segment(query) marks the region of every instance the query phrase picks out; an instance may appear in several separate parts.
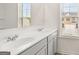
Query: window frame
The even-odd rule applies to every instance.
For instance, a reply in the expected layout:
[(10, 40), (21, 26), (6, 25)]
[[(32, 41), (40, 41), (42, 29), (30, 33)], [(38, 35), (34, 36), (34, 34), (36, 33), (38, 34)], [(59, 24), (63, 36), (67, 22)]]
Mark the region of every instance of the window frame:
[[(19, 3), (18, 6), (18, 28), (22, 28), (23, 26), (23, 17), (24, 19), (23, 12), (23, 3)], [(30, 3), (29, 2), (30, 6), (30, 10), (31, 8), (30, 13), (30, 22), (29, 20), (30, 24), (29, 27), (31, 25), (32, 13), (32, 4)], [(19, 14), (20, 14), (20, 15), (19, 16)]]

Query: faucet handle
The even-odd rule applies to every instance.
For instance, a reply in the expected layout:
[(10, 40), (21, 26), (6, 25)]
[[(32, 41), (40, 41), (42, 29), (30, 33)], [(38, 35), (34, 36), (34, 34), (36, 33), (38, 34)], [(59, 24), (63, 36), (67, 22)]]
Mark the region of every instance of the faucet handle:
[(17, 38), (19, 36), (15, 34), (15, 36), (13, 37)]
[(19, 36), (15, 34), (14, 36), (10, 37), (9, 36), (7, 41), (14, 40)]
[(8, 37), (8, 39), (13, 39), (10, 37)]
[(15, 34), (12, 38), (12, 40), (14, 40), (19, 36)]
[(10, 37), (9, 36), (7, 41), (9, 41), (13, 38)]

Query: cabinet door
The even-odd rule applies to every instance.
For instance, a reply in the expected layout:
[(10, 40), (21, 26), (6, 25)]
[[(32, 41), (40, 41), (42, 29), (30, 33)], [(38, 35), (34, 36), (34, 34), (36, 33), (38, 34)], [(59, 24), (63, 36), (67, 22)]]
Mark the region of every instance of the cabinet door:
[[(44, 39), (43, 39), (37, 43), (33, 45), (33, 46), (29, 48), (24, 50), (23, 52), (19, 53), (19, 55), (36, 55), (38, 52), (42, 54), (44, 54), (46, 53), (42, 51), (42, 52), (43, 53), (40, 52), (39, 51), (41, 51), (41, 49), (45, 50), (43, 49), (46, 45), (47, 47), (47, 38)], [(46, 47), (46, 49), (47, 49), (47, 48)]]
[(53, 51), (54, 51), (53, 48), (53, 40), (52, 40), (48, 42), (48, 55), (53, 55), (54, 54)]
[(57, 45), (56, 41), (57, 33), (56, 32), (54, 33), (49, 36), (48, 37), (48, 55), (54, 55), (52, 54), (56, 53), (57, 46), (56, 43)]
[(47, 55), (47, 47), (43, 47), (36, 55)]
[(53, 49), (54, 51), (52, 52), (56, 53), (57, 51), (57, 38), (55, 38), (57, 37), (53, 38)]

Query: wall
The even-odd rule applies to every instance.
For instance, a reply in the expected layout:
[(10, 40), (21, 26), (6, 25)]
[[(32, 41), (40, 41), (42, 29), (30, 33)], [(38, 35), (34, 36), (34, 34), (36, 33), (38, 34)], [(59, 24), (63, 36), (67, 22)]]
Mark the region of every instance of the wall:
[(4, 18), (1, 20), (0, 21), (1, 26), (0, 27), (5, 28), (14, 28), (18, 26), (17, 21), (18, 23), (18, 4), (14, 3), (4, 3), (0, 4), (0, 18)]
[(71, 38), (71, 36), (68, 40), (68, 38), (64, 39), (66, 38), (59, 39), (58, 44), (58, 53), (65, 54), (73, 55), (78, 54), (79, 56), (79, 39), (77, 38)]
[(60, 16), (60, 15), (59, 11), (60, 13), (59, 8), (60, 7), (58, 3), (53, 3), (47, 4), (49, 3), (45, 4), (47, 3), (43, 4), (32, 4), (32, 25), (43, 25), (47, 27), (50, 27), (57, 28), (58, 24), (58, 22), (60, 18), (59, 19)]
[(14, 28), (18, 26), (18, 4), (14, 3), (9, 3), (11, 4), (6, 4), (6, 14), (5, 12), (6, 16), (5, 15), (6, 22), (6, 28)]
[(5, 20), (4, 15), (5, 17), (5, 4), (2, 4), (1, 2), (0, 7), (0, 29), (3, 29), (4, 28)]
[[(31, 21), (32, 25), (44, 25), (48, 27), (51, 27), (56, 28), (58, 23), (57, 21), (59, 20), (59, 4), (57, 3), (46, 4), (42, 3), (33, 3), (32, 6), (32, 14), (31, 12), (32, 16), (32, 20)], [(0, 19), (4, 19), (5, 20), (0, 20), (0, 27), (3, 28), (1, 27), (6, 28), (14, 28), (18, 26), (18, 5), (15, 3), (11, 3), (7, 4), (9, 3), (3, 3), (5, 4), (0, 4)]]
[(56, 3), (51, 3), (49, 4), (45, 4), (45, 26), (50, 27), (57, 28), (58, 27), (58, 23), (60, 18), (60, 12), (59, 7), (60, 9), (60, 4)]
[(43, 25), (44, 23), (44, 4), (38, 3), (32, 3), (32, 16), (31, 25)]

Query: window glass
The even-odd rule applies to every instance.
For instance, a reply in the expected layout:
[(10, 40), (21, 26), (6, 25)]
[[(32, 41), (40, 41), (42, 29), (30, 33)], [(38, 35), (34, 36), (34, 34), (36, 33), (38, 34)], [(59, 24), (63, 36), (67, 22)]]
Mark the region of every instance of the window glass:
[(23, 3), (23, 17), (31, 17), (31, 4), (29, 3)]
[(79, 26), (78, 22), (79, 24), (79, 10), (78, 12), (79, 8), (79, 4), (75, 3), (64, 3), (60, 5), (62, 5), (61, 8), (62, 6), (61, 10), (62, 8), (61, 15), (62, 19), (61, 17), (62, 21), (61, 23), (62, 27), (61, 25), (62, 33), (67, 34), (67, 35), (72, 33), (73, 34), (76, 30), (76, 33)]
[(22, 4), (23, 10), (23, 19), (22, 17), (23, 21), (22, 22), (24, 23), (22, 24), (24, 28), (25, 27), (30, 26), (31, 22), (31, 4), (29, 3), (24, 3)]
[(64, 7), (64, 12), (77, 12), (78, 10), (78, 5), (75, 3), (66, 3), (62, 6)]

